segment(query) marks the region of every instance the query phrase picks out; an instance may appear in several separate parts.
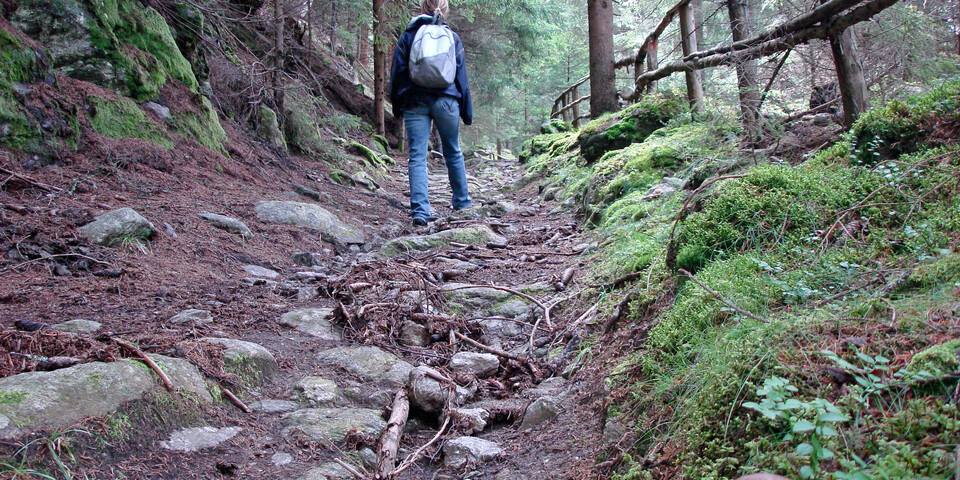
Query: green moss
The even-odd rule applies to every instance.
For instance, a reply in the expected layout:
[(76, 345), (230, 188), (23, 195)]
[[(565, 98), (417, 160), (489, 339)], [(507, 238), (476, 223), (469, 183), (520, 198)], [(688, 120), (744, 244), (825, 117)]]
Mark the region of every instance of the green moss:
[(165, 131), (146, 116), (142, 110), (131, 100), (127, 98), (120, 98), (116, 100), (106, 100), (95, 97), (88, 97), (88, 101), (94, 106), (91, 121), (91, 125), (97, 133), (112, 138), (138, 138), (155, 144), (168, 150), (173, 148), (173, 141)]
[(952, 340), (928, 348), (914, 355), (907, 367), (908, 370), (915, 372), (923, 370), (930, 372), (934, 372), (947, 373), (955, 371), (960, 367), (960, 357), (957, 356), (960, 351), (960, 340)]
[(306, 154), (319, 155), (323, 154), (325, 149), (321, 146), (327, 142), (322, 136), (318, 127), (318, 117), (317, 113), (321, 102), (311, 95), (305, 87), (297, 86), (286, 91), (284, 106), (285, 110), (284, 115), (286, 120), (283, 125), (286, 141), (291, 148)]
[(347, 150), (357, 154), (363, 159), (366, 166), (373, 169), (380, 168), (386, 168), (387, 164), (378, 154), (368, 147), (355, 141), (349, 141), (346, 146)]
[(173, 115), (172, 122), (177, 133), (186, 138), (191, 138), (207, 148), (226, 154), (224, 144), (228, 138), (220, 123), (216, 110), (210, 101), (205, 97), (201, 97), (201, 104), (198, 112), (186, 112)]
[(664, 126), (671, 120), (685, 111), (684, 104), (676, 98), (670, 97), (649, 97), (613, 115), (604, 123), (596, 125), (592, 123), (583, 129), (578, 139), (583, 157), (589, 162), (596, 160), (601, 157), (607, 152), (621, 149), (633, 143), (642, 142), (656, 130)]
[(387, 139), (383, 136), (378, 134), (373, 134), (375, 135), (371, 135), (371, 140), (373, 140), (374, 144), (380, 151), (380, 153), (386, 154), (389, 150), (389, 143)]
[(27, 393), (19, 391), (0, 391), (0, 406), (9, 405), (16, 405), (22, 402), (27, 395)]
[(11, 82), (22, 82), (27, 83), (38, 77), (40, 73), (36, 54), (32, 49), (24, 47), (18, 39), (8, 32), (0, 28), (0, 88), (10, 88)]
[(936, 130), (938, 124), (954, 124), (960, 122), (960, 81), (954, 81), (945, 84), (926, 94), (912, 97), (902, 101), (895, 100), (882, 107), (872, 109), (860, 117), (851, 130), (850, 135), (854, 157), (863, 164), (871, 166), (880, 161), (893, 158), (916, 151), (924, 146), (930, 147), (926, 142)]
[(909, 280), (915, 284), (922, 286), (949, 285), (952, 283), (960, 282), (960, 255), (956, 254), (952, 254), (940, 258), (934, 261), (922, 264), (910, 275)]

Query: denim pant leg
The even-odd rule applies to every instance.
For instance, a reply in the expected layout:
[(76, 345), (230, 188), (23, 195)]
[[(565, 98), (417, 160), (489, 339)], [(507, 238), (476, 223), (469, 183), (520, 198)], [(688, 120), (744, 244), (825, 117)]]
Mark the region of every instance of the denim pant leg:
[(430, 108), (426, 106), (419, 106), (404, 110), (404, 121), (407, 134), (409, 155), (408, 172), (410, 188), (411, 217), (426, 219), (430, 217), (430, 205), (428, 195), (428, 183), (427, 164), (428, 144), (431, 128)]
[(452, 207), (457, 211), (471, 206), (464, 162), (464, 158), (459, 145), (459, 104), (457, 100), (451, 97), (441, 97), (431, 105), (431, 113), (441, 139), (442, 148), (452, 192)]

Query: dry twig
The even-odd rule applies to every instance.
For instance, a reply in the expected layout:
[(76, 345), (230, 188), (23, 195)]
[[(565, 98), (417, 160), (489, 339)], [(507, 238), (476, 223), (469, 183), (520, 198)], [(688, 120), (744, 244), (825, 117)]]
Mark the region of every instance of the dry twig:
[(710, 294), (730, 308), (748, 317), (765, 323), (769, 323), (769, 320), (765, 319), (734, 304), (725, 299), (697, 279), (688, 271), (682, 268), (678, 271), (687, 277)]
[(142, 350), (134, 344), (115, 337), (113, 339), (116, 343), (125, 348), (138, 357), (152, 369), (160, 378), (166, 389), (172, 391), (174, 390), (174, 386), (169, 378), (154, 361), (147, 356)]

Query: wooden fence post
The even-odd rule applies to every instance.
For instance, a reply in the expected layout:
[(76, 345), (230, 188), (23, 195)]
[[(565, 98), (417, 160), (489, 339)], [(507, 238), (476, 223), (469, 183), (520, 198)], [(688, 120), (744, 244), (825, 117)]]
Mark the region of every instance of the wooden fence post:
[(566, 108), (569, 104), (569, 93), (562, 95), (561, 112), (562, 110), (562, 120), (569, 123), (569, 109)]
[[(579, 128), (580, 124), (580, 118), (579, 103), (576, 103), (572, 106), (572, 115), (573, 119), (572, 122), (575, 128)], [(574, 87), (571, 92), (571, 97), (575, 103), (578, 99), (579, 99), (579, 87)]]
[[(689, 3), (683, 3), (679, 9), (679, 17), (682, 41), (682, 50), (685, 57), (698, 50), (697, 39), (695, 34), (696, 28), (693, 11)], [(698, 70), (687, 70), (685, 74), (689, 103), (693, 113), (697, 113), (701, 111), (704, 100), (704, 93), (701, 78)]]

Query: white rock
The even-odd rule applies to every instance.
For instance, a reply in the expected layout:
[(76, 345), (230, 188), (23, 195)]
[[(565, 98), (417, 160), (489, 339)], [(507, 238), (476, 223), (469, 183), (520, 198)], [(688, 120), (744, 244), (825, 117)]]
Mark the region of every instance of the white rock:
[(499, 358), (495, 355), (486, 353), (460, 352), (453, 355), (450, 360), (450, 368), (455, 371), (472, 374), (481, 377), (489, 376), (495, 374), (499, 368)]
[(240, 427), (216, 428), (207, 426), (207, 427), (186, 428), (172, 433), (168, 441), (160, 442), (161, 447), (168, 450), (187, 452), (193, 452), (204, 449), (215, 447), (232, 438), (242, 430)]
[(466, 436), (457, 438), (446, 443), (443, 448), (445, 466), (452, 468), (460, 468), (466, 465), (495, 460), (499, 458), (505, 454), (504, 450), (497, 444), (493, 442), (474, 437)]
[(274, 270), (259, 266), (255, 265), (244, 265), (243, 268), (248, 274), (256, 277), (267, 278), (265, 279), (275, 280), (279, 277), (279, 273)]

